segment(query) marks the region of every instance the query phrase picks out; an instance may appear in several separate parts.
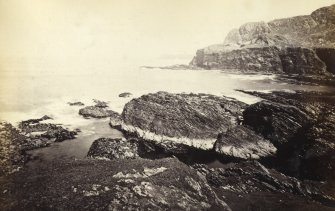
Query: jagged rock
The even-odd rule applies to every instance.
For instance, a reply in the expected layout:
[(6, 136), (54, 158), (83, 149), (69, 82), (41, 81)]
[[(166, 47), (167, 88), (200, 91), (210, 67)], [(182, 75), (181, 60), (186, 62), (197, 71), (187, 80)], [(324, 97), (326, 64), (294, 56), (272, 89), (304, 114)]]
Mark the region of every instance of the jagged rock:
[(233, 29), (227, 36), (223, 44), (213, 45), (203, 49), (198, 50), (190, 65), (207, 69), (231, 69), (239, 71), (262, 72), (297, 74), (328, 75), (335, 72), (333, 63), (334, 59), (335, 39), (335, 27), (333, 21), (335, 14), (335, 5), (315, 10), (311, 15), (274, 20), (268, 23), (262, 22), (257, 22), (247, 23), (243, 25), (238, 29)]
[(132, 93), (128, 92), (124, 92), (124, 93), (119, 94), (119, 97), (127, 98), (132, 96)]
[(235, 158), (248, 159), (258, 159), (262, 157), (272, 156), (275, 154), (276, 150), (272, 143), (257, 134), (251, 130), (243, 126), (237, 126), (231, 129), (224, 133), (219, 134), (217, 141), (215, 142), (214, 149), (216, 152), (222, 155), (231, 157)]
[(77, 102), (69, 102), (67, 103), (71, 106), (84, 106), (85, 104), (79, 101), (75, 101)]
[(130, 140), (122, 139), (101, 138), (94, 141), (90, 148), (87, 156), (90, 157), (104, 159), (135, 159), (135, 158), (139, 157), (138, 152), (138, 144), (135, 142)]
[[(335, 202), (334, 198), (323, 191), (324, 184), (318, 182), (306, 181), (303, 182), (291, 177), (286, 176), (280, 173), (275, 170), (266, 168), (265, 166), (256, 161), (245, 161), (245, 162), (226, 164), (223, 168), (208, 168), (207, 166), (199, 164), (192, 166), (205, 176), (209, 184), (217, 194), (219, 196), (225, 198), (228, 205), (234, 210), (246, 210), (252, 207), (256, 210), (295, 210), (292, 208), (299, 207), (302, 209), (323, 209), (321, 210), (327, 209), (327, 205)], [(316, 200), (312, 203), (307, 203), (314, 200)], [(277, 203), (280, 199), (281, 203)], [(323, 205), (320, 203), (326, 203)]]
[[(6, 190), (11, 194), (3, 194), (0, 206), (1, 210), (47, 210), (51, 209), (68, 210), (101, 210), (105, 209), (114, 210), (231, 210), (222, 199), (218, 198), (216, 194), (208, 184), (204, 177), (191, 168), (174, 158), (156, 160), (138, 159), (108, 161), (100, 160), (82, 160), (57, 162), (50, 165), (42, 166), (37, 169), (24, 169), (11, 177), (11, 180), (0, 180), (0, 194)], [(16, 187), (20, 187), (20, 191), (16, 191)]]
[(122, 113), (122, 122), (117, 122), (111, 121), (111, 126), (117, 126), (125, 132), (134, 134), (138, 137), (149, 140), (160, 142), (179, 144), (184, 144), (198, 148), (207, 149), (212, 148), (218, 133), (227, 131), (228, 128), (238, 125), (241, 119), (242, 110), (247, 104), (231, 99), (203, 94), (172, 94), (165, 92), (159, 92), (154, 94), (149, 94), (132, 100), (126, 104)]
[(275, 92), (270, 94), (254, 92), (245, 92), (267, 99), (267, 101), (263, 101), (249, 106), (244, 112), (244, 124), (251, 126), (251, 128), (261, 134), (272, 142), (278, 149), (278, 158), (280, 161), (281, 169), (286, 172), (295, 176), (312, 179), (325, 180), (332, 179), (335, 175), (334, 157), (335, 153), (335, 135), (334, 131), (335, 127), (335, 97), (334, 93), (308, 92), (300, 92), (295, 93)]

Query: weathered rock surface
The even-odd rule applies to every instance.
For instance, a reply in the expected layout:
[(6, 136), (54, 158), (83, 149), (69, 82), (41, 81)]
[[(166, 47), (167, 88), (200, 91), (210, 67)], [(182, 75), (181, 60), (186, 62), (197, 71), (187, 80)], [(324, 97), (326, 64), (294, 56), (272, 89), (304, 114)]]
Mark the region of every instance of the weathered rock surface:
[(317, 183), (319, 182), (305, 181), (303, 182), (291, 177), (286, 176), (272, 169), (268, 169), (257, 161), (246, 161), (244, 162), (228, 164), (221, 168), (208, 168), (207, 166), (198, 164), (193, 166), (198, 171), (205, 176), (209, 184), (217, 194), (219, 197), (223, 197), (232, 210), (295, 210), (300, 209), (307, 210), (332, 210), (335, 201), (332, 195), (328, 195), (323, 189), (327, 184)]
[[(218, 198), (203, 176), (198, 174), (195, 170), (182, 163), (176, 159), (170, 158), (171, 159), (149, 160), (144, 159), (124, 160), (107, 161), (99, 160), (80, 160), (68, 162), (59, 162), (52, 165), (41, 167), (38, 171), (29, 169), (25, 169), (12, 176), (11, 180), (0, 180), (0, 186), (1, 201), (0, 206), (1, 210), (48, 210), (52, 209), (61, 210), (173, 210), (231, 210), (222, 199)], [(15, 191), (18, 186), (21, 191)]]
[(275, 155), (276, 149), (271, 142), (258, 135), (251, 130), (243, 126), (237, 126), (231, 129), (224, 133), (219, 134), (217, 141), (215, 143), (214, 148), (215, 152), (225, 156), (236, 158), (247, 159), (258, 159), (262, 157), (266, 157)]
[(335, 175), (335, 168), (334, 164), (335, 154), (335, 129), (335, 97), (334, 93), (302, 92), (293, 93), (277, 92), (269, 94), (253, 92), (248, 93), (267, 99), (267, 100), (249, 106), (244, 112), (244, 124), (251, 126), (252, 129), (261, 134), (272, 142), (278, 149), (278, 159), (285, 162), (281, 163), (283, 169), (290, 171), (287, 173), (305, 178), (316, 179), (332, 179)]
[(333, 21), (335, 14), (335, 5), (318, 9), (310, 15), (275, 20), (267, 23), (263, 22), (257, 22), (247, 23), (243, 25), (238, 29), (234, 29), (228, 33), (223, 44), (213, 45), (203, 49), (198, 50), (190, 65), (208, 69), (233, 69), (241, 71), (282, 73), (291, 74), (302, 74), (327, 75), (334, 72), (334, 63), (335, 35), (335, 25)]
[(214, 143), (218, 133), (227, 131), (231, 127), (238, 125), (241, 120), (242, 111), (247, 104), (231, 99), (203, 94), (172, 94), (165, 92), (159, 92), (153, 94), (143, 95), (142, 97), (134, 99), (125, 105), (121, 118), (122, 122), (116, 122), (112, 119), (110, 125), (119, 127), (122, 130), (129, 133), (135, 133), (137, 137), (158, 142), (182, 144), (204, 149), (212, 149)]

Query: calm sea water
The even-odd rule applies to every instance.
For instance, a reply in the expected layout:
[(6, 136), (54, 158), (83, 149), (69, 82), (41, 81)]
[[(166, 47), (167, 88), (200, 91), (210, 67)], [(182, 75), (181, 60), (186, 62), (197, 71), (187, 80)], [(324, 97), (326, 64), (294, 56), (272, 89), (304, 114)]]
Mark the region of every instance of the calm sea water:
[(112, 109), (121, 113), (124, 105), (133, 98), (121, 98), (117, 96), (123, 92), (132, 92), (134, 97), (138, 97), (144, 94), (160, 91), (166, 91), (174, 93), (186, 92), (215, 94), (220, 96), (225, 95), (249, 103), (255, 103), (261, 99), (235, 91), (236, 89), (253, 90), (269, 92), (275, 90), (327, 90), (327, 87), (289, 84), (279, 80), (275, 75), (249, 75), (228, 73), (212, 70), (207, 71), (147, 69), (141, 68), (124, 69), (114, 70), (109, 73), (99, 74), (98, 73), (77, 75), (63, 74), (21, 75), (22, 76), (9, 75), (1, 78), (0, 103), (0, 118), (15, 124), (22, 120), (33, 118), (38, 118), (44, 115), (49, 115), (54, 119), (50, 122), (62, 124), (71, 129), (78, 128), (82, 130), (77, 139), (55, 144), (51, 147), (32, 151), (33, 156), (38, 158), (36, 162), (61, 158), (81, 158), (85, 156), (92, 142), (99, 137), (122, 137), (121, 133), (108, 127), (108, 119), (102, 120), (85, 119), (78, 115), (79, 106), (69, 106), (66, 102), (81, 101), (88, 105), (93, 104), (92, 99), (108, 101)]

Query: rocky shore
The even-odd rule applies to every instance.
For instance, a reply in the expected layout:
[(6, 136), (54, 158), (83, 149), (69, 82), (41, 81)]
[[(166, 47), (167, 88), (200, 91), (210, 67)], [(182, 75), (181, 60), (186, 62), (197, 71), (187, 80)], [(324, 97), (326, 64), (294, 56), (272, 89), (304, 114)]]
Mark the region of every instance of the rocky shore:
[[(333, 210), (335, 206), (335, 188), (333, 164), (335, 129), (334, 93), (308, 92), (301, 91), (294, 93), (280, 92), (266, 93), (243, 91), (242, 92), (262, 98), (260, 102), (248, 105), (235, 99), (205, 94), (176, 94), (161, 92), (149, 94), (130, 100), (126, 105), (121, 115), (111, 116), (110, 125), (124, 133), (125, 138), (100, 138), (94, 141), (84, 159), (58, 161), (32, 169), (23, 167), (18, 171), (13, 169), (23, 166), (26, 158), (20, 148), (6, 147), (11, 150), (1, 162), (13, 167), (0, 180), (1, 208), (5, 210), (28, 209), (66, 210), (70, 209), (149, 210), (266, 210), (270, 209), (281, 210)], [(45, 124), (49, 116), (20, 122), (18, 130), (7, 124), (3, 124), (1, 133), (11, 145), (18, 147), (26, 144), (28, 135), (48, 128), (49, 132), (38, 135), (39, 139), (51, 136), (53, 141), (60, 137), (69, 138), (75, 136), (70, 130), (65, 136), (60, 126)], [(107, 104), (97, 100), (95, 107), (99, 109), (108, 109)]]

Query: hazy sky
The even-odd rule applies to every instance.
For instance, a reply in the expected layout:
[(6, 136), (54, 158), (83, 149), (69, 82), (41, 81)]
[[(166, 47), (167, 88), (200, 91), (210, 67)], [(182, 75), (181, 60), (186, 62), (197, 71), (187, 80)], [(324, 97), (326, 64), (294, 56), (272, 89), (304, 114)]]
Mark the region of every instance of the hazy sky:
[(75, 71), (82, 71), (98, 67), (111, 67), (115, 64), (127, 63), (142, 64), (149, 60), (178, 57), (179, 58), (190, 59), (197, 49), (212, 44), (223, 42), (224, 37), (229, 30), (247, 22), (263, 20), (267, 21), (278, 18), (309, 14), (317, 8), (334, 4), (335, 0), (192, 0), (40, 0), (0, 0), (0, 44), (1, 48), (0, 57), (0, 71), (11, 71), (9, 63), (14, 63), (26, 71), (56, 69), (61, 72), (62, 67), (74, 67), (80, 65), (86, 67)]

